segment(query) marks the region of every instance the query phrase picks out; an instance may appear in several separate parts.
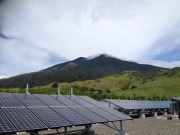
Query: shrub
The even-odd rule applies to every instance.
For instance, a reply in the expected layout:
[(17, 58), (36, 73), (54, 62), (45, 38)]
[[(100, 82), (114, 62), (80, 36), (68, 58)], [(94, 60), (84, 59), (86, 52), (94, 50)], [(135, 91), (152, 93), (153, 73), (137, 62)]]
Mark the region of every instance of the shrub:
[(138, 87), (134, 85), (130, 87), (132, 88), (130, 89), (134, 89)]
[(53, 88), (57, 88), (58, 87), (58, 83), (57, 82), (53, 82), (55, 83), (52, 83), (51, 87)]

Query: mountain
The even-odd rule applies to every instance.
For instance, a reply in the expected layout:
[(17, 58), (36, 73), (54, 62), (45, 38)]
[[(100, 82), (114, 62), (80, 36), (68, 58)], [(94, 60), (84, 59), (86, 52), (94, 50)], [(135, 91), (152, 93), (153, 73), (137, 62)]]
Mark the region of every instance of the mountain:
[(37, 86), (44, 85), (48, 84), (52, 82), (69, 82), (86, 80), (95, 79), (111, 75), (120, 73), (124, 71), (141, 71), (139, 72), (156, 71), (157, 71), (163, 68), (150, 65), (139, 64), (134, 62), (125, 61), (103, 54), (100, 55), (96, 57), (86, 58), (81, 57), (71, 61), (56, 65), (40, 71), (38, 72), (29, 73), (20, 75), (6, 79), (1, 79), (0, 82), (0, 87), (2, 88), (15, 87), (24, 87), (27, 83), (31, 86)]

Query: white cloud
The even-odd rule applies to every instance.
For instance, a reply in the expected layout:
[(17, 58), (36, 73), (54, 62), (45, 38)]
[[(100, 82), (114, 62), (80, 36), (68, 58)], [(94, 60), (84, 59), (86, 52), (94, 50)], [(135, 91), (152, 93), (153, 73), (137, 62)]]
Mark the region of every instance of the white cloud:
[[(34, 45), (34, 48), (39, 48), (47, 50), (60, 57), (64, 57), (68, 59), (73, 59), (82, 56), (87, 57), (99, 53), (104, 52), (114, 56), (137, 60), (146, 58), (153, 59), (156, 54), (164, 53), (167, 49), (164, 45), (159, 45), (157, 51), (149, 52), (152, 48), (156, 48), (158, 40), (168, 35), (178, 33), (178, 38), (180, 34), (177, 29), (180, 25), (180, 0), (140, 0), (136, 1), (132, 0), (114, 0), (116, 1), (108, 0), (68, 0), (70, 1), (62, 0), (15, 0), (13, 1), (8, 1), (1, 5), (0, 12), (0, 19), (2, 20), (0, 24), (0, 32), (7, 36), (20, 38)], [(47, 52), (36, 50), (39, 51), (37, 62), (33, 55), (29, 55), (29, 62), (34, 63), (30, 67), (27, 62), (23, 64), (24, 70), (29, 69), (38, 64), (39, 65), (48, 66), (42, 62), (46, 59)], [(24, 44), (23, 42), (5, 41), (0, 40), (0, 45), (4, 47), (2, 51), (6, 51), (6, 48), (14, 48), (18, 45), (22, 47), (22, 52), (27, 54), (26, 47), (29, 51), (29, 46)], [(14, 65), (18, 65), (18, 61), (26, 61), (16, 53), (14, 53)], [(180, 43), (177, 39), (173, 39), (177, 41), (176, 46)], [(30, 53), (33, 54), (35, 50)], [(14, 51), (19, 51), (15, 49)]]
[(165, 61), (151, 60), (136, 60), (134, 61), (140, 64), (148, 64), (160, 67), (169, 68), (180, 67), (180, 61), (171, 62)]
[[(23, 73), (37, 71), (46, 68), (47, 66), (51, 66), (52, 64), (56, 64), (62, 61), (64, 61), (65, 60), (55, 55), (52, 55), (51, 52), (41, 48), (39, 48), (28, 42), (20, 39), (15, 38), (17, 39), (5, 40), (0, 40), (2, 44), (4, 44), (5, 45), (0, 48), (3, 50), (1, 54), (0, 61), (1, 65), (0, 66), (0, 75), (9, 76), (15, 75)], [(49, 57), (53, 57), (54, 59), (55, 60), (50, 60), (53, 59)]]
[(1, 75), (0, 74), (0, 79), (7, 78), (9, 76)]

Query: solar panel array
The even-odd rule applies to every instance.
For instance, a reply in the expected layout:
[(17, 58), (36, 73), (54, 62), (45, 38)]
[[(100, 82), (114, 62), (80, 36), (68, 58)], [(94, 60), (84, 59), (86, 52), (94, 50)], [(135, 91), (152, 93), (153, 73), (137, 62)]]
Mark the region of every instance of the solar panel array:
[(168, 101), (148, 101), (138, 100), (140, 101), (136, 100), (110, 100), (106, 99), (105, 101), (110, 103), (116, 106), (121, 108), (122, 109), (126, 109), (124, 110), (131, 109), (157, 109), (170, 108), (170, 103), (172, 102)]
[[(109, 107), (103, 103), (102, 102), (98, 102), (94, 100), (89, 98), (90, 97), (84, 96), (72, 96), (71, 99), (76, 102), (83, 106), (84, 107), (101, 116), (106, 119), (108, 119), (110, 121), (115, 121), (112, 119), (121, 120), (128, 120), (132, 119), (132, 118)], [(111, 118), (108, 117), (110, 116)]]
[(34, 95), (28, 94), (22, 94), (0, 93), (0, 133), (12, 133), (24, 131), (31, 131), (49, 129), (63, 127), (94, 124), (97, 123), (101, 123), (114, 121), (118, 121), (131, 119), (130, 117), (121, 113), (116, 112), (112, 109), (92, 99), (88, 97), (84, 96), (73, 96), (69, 98), (69, 96), (57, 95), (33, 94)]

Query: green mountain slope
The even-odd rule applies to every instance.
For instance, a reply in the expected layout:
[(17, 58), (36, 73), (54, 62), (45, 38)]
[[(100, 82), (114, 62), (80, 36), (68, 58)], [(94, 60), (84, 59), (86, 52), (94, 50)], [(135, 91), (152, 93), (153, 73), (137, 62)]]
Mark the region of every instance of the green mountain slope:
[(6, 79), (1, 79), (0, 82), (0, 86), (1, 88), (20, 87), (24, 87), (28, 83), (32, 86), (37, 86), (46, 85), (53, 82), (66, 82), (81, 81), (95, 79), (102, 77), (105, 77), (111, 75), (120, 73), (124, 71), (141, 71), (139, 72), (156, 71), (157, 71), (163, 68), (148, 65), (138, 64), (134, 62), (131, 62), (125, 61), (115, 58), (102, 54), (97, 57), (89, 59), (83, 58), (81, 57), (72, 61), (71, 61), (61, 64), (56, 65), (41, 71), (32, 73), (24, 74)]
[[(159, 71), (155, 72), (147, 72), (131, 71), (127, 71), (117, 74), (106, 77), (101, 78), (92, 80), (81, 81), (77, 81), (69, 83), (66, 82), (62, 83), (58, 83), (61, 88), (61, 93), (64, 94), (69, 94), (69, 90), (72, 86), (74, 89), (74, 93), (83, 95), (82, 94), (90, 96), (97, 99), (110, 98), (120, 98), (127, 99), (125, 98), (138, 99), (148, 99), (146, 98), (153, 99), (167, 99), (171, 97), (169, 96), (180, 96), (180, 68), (176, 68), (172, 69), (163, 69)], [(42, 93), (57, 94), (57, 88), (53, 88), (52, 86), (53, 82), (49, 84), (44, 86), (37, 86), (32, 88), (31, 86), (30, 91), (30, 93)], [(2, 92), (25, 92), (25, 88), (18, 88), (20, 89), (14, 88), (8, 89), (0, 88), (1, 93)]]
[(162, 70), (158, 72), (154, 73), (150, 72), (143, 73), (135, 71), (132, 71), (124, 72), (120, 74), (114, 75), (100, 79), (83, 81), (78, 81), (71, 83), (62, 83), (59, 85), (63, 88), (67, 88), (73, 86), (74, 88), (83, 90), (87, 91), (91, 91), (91, 90), (95, 91), (99, 94), (103, 94), (101, 96), (112, 98), (137, 98), (135, 99), (144, 98), (154, 98), (152, 99), (161, 98), (168, 98), (171, 96), (180, 96), (180, 68), (173, 68), (175, 69), (166, 70)]

